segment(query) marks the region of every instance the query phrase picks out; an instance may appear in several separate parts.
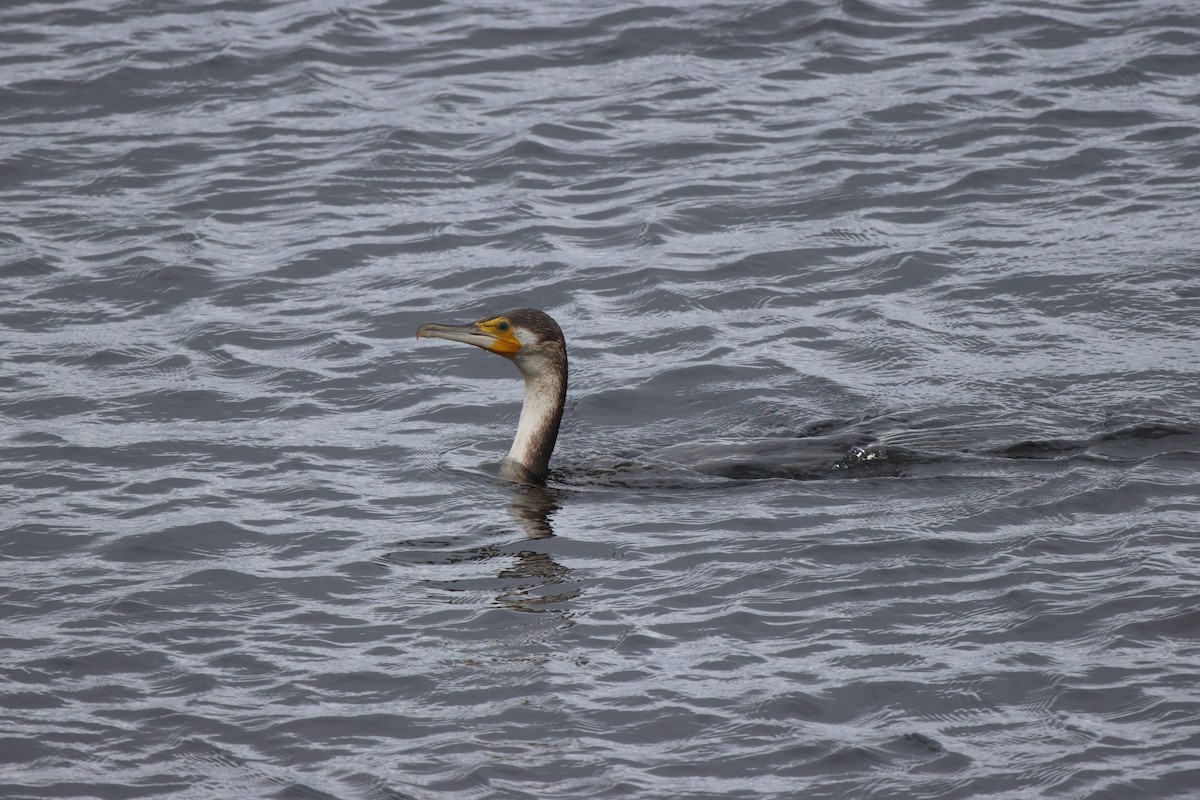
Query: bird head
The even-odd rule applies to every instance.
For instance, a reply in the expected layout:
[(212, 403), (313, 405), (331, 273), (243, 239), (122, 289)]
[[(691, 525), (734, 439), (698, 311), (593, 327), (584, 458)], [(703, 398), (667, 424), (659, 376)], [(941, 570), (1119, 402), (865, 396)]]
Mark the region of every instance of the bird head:
[(416, 338), (438, 338), (471, 344), (514, 361), (523, 371), (547, 358), (565, 358), (565, 343), (561, 328), (550, 316), (537, 309), (515, 309), (498, 315), (486, 317), (466, 325), (448, 325), (436, 323), (426, 323), (418, 327)]

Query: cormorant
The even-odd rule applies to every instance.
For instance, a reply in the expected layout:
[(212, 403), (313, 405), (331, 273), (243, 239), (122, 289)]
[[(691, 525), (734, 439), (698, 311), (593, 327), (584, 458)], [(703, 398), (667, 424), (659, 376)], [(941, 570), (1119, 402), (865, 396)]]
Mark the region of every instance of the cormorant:
[(543, 482), (548, 472), (548, 464), (556, 442), (565, 402), (568, 368), (565, 340), (560, 327), (549, 315), (537, 309), (523, 308), (509, 311), (464, 325), (423, 324), (417, 329), (416, 338), (440, 338), (474, 345), (509, 359), (517, 366), (525, 380), (524, 399), (516, 434), (510, 450), (501, 468), (501, 475), (509, 479), (537, 483)]
[[(544, 483), (557, 437), (565, 403), (568, 369), (565, 340), (560, 326), (546, 312), (522, 307), (464, 325), (422, 324), (417, 331), (417, 338), (438, 338), (471, 344), (510, 359), (522, 373), (525, 383), (524, 398), (516, 435), (499, 473), (506, 479), (533, 484)], [(872, 475), (899, 474), (904, 466), (890, 458), (887, 451), (873, 442), (873, 437), (849, 430), (844, 433), (804, 437), (803, 443), (795, 437), (715, 442), (692, 442), (665, 448), (646, 454), (656, 462), (685, 467), (699, 473), (734, 479), (785, 478), (805, 480), (840, 475), (863, 475), (867, 467)]]

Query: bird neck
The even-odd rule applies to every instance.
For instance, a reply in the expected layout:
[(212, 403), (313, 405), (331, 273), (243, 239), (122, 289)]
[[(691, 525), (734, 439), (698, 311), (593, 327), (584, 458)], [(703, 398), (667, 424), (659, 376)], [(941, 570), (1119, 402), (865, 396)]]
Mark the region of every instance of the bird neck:
[(524, 399), (516, 434), (502, 471), (510, 477), (528, 479), (522, 469), (538, 481), (545, 478), (560, 426), (566, 394), (567, 369), (565, 356), (560, 360), (542, 359), (532, 364), (518, 365), (525, 379)]

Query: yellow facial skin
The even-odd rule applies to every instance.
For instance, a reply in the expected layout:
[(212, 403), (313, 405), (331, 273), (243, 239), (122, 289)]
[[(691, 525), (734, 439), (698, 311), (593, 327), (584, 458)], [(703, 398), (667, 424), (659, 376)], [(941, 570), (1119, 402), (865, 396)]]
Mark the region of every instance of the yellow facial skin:
[(493, 318), (476, 324), (480, 330), (493, 337), (491, 345), (485, 348), (495, 353), (511, 358), (520, 350), (521, 344), (514, 335), (512, 323), (505, 317)]
[(471, 344), (511, 359), (521, 348), (521, 344), (514, 334), (511, 321), (503, 316), (461, 326), (426, 323), (420, 326), (417, 332), (417, 338), (439, 338)]

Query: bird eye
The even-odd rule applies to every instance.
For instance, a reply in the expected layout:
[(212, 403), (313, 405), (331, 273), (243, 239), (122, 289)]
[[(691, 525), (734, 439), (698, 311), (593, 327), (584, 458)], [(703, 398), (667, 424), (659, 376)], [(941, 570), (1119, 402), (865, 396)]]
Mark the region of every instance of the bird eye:
[(495, 327), (498, 333), (508, 333), (511, 329), (511, 325), (509, 321), (505, 320), (502, 320), (497, 323)]

